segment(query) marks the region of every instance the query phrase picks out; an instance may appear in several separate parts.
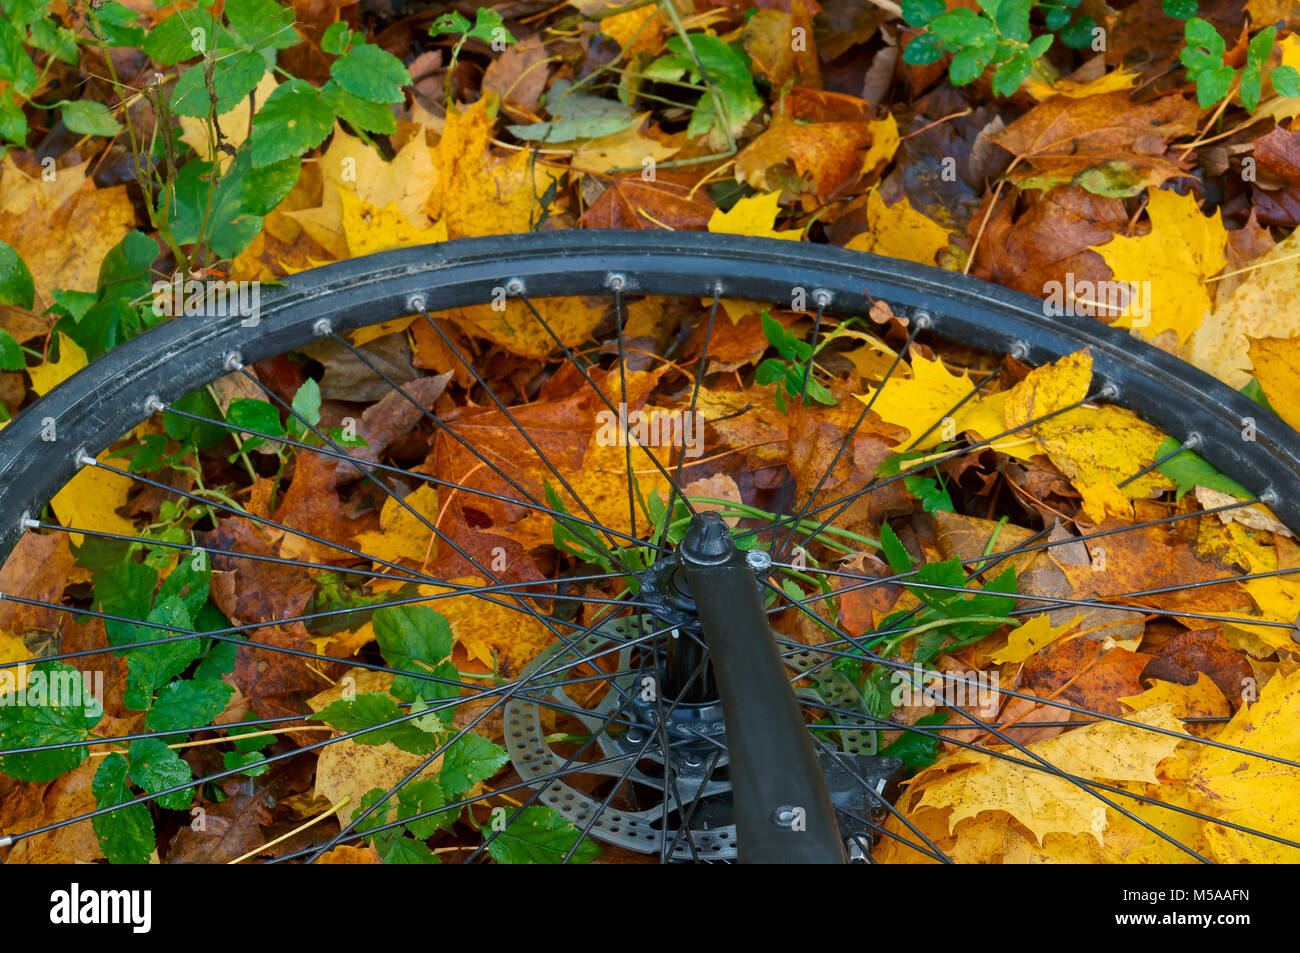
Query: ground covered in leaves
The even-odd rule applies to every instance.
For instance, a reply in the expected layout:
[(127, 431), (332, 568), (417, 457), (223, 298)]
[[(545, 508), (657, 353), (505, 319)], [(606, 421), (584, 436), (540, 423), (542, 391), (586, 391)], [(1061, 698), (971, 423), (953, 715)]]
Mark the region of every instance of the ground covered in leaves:
[[(1300, 18), (1290, 2), (944, 0), (709, 0), (419, 3), (343, 0), (64, 3), (0, 0), (0, 413), (6, 420), (125, 340), (167, 320), (154, 283), (181, 276), (273, 284), (316, 265), (453, 239), (559, 229), (694, 230), (826, 243), (975, 276), (1044, 299), (1044, 311), (1125, 327), (1300, 427)], [(645, 556), (510, 500), (522, 493), (641, 539), (680, 538), (685, 517), (661, 471), (641, 455), (634, 477), (641, 508), (629, 511), (625, 448), (599, 439), (604, 404), (522, 300), (440, 314), (391, 320), (224, 377), (176, 406), (226, 427), (161, 413), (121, 439), (56, 497), (39, 519), (74, 531), (27, 532), (0, 572), (0, 626), (0, 751), (63, 742), (65, 748), (0, 757), (0, 834), (21, 833), (129, 801), (121, 811), (16, 840), (5, 862), (215, 862), (288, 856), (324, 843), (467, 725), (475, 725), (372, 817), (414, 821), (331, 848), (321, 860), (345, 863), (462, 861), (481, 843), (500, 862), (645, 859), (593, 844), (550, 807), (528, 806), (524, 822), (491, 840), (493, 813), (527, 798), (506, 760), (504, 724), (479, 700), (325, 745), (459, 692), (377, 670), (390, 666), (486, 686), (515, 677), (555, 636), (540, 620), (449, 587), (574, 576)], [(773, 600), (819, 600), (772, 616), (776, 632), (814, 646), (852, 635), (895, 664), (988, 679), (1020, 694), (982, 703), (899, 702), (894, 669), (843, 651), (833, 668), (852, 682), (863, 715), (892, 722), (880, 743), (909, 767), (877, 861), (920, 862), (916, 830), (957, 861), (1155, 862), (1296, 860), (1288, 839), (1300, 826), (1300, 671), (1292, 637), (1300, 608), (1300, 545), (1249, 491), (1129, 411), (1093, 402), (1092, 356), (1084, 350), (1039, 368), (930, 339), (880, 300), (869, 314), (815, 316), (815, 306), (704, 300), (570, 297), (532, 303), (607, 394), (624, 386), (616, 362), (624, 350), (628, 408), (662, 415), (695, 407), (705, 422), (701, 452), (684, 460), (681, 492), (743, 533), (804, 504), (860, 494), (804, 547)], [(61, 665), (40, 658), (108, 646), (120, 650), (71, 662), (103, 687), (103, 712), (3, 703)], [(276, 436), (319, 447), (325, 439), (409, 473), (390, 479), (402, 504), (338, 458), (292, 448)], [(295, 656), (204, 637), (125, 651), (170, 630), (244, 636)], [(543, 727), (565, 753), (586, 739), (581, 723), (553, 712)], [(612, 600), (625, 585), (572, 582), (571, 593)], [(144, 796), (222, 772), (224, 777), (148, 801)], [(573, 622), (592, 624), (602, 605), (569, 606)], [(239, 560), (194, 546), (316, 564)], [(263, 728), (177, 729), (271, 719)], [(548, 465), (521, 438), (511, 416), (542, 446)], [(1135, 603), (1145, 612), (1055, 602)], [(653, 451), (667, 468), (681, 455), (668, 445)], [(1073, 778), (1030, 768), (1041, 757)], [(1197, 743), (1208, 738), (1273, 760)]]

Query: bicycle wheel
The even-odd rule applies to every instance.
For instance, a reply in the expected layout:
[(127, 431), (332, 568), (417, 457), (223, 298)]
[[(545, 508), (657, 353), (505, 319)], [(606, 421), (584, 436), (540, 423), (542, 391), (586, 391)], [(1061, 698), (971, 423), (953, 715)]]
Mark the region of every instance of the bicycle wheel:
[[(134, 730), (94, 734), (97, 720), (52, 703), (45, 718), (9, 715), (0, 771), (36, 784), (85, 767), (92, 746), (101, 758), (94, 809), (1, 833), (0, 846), (16, 848), (88, 820), (104, 830), (193, 805), (191, 792), (348, 743), (393, 743), (410, 756), (396, 779), (346, 806), (338, 834), (262, 850), (263, 858), (313, 860), (340, 845), (368, 840), (408, 858), (428, 859), (431, 839), (451, 859), (585, 859), (593, 841), (667, 860), (871, 861), (874, 851), (947, 861), (954, 852), (918, 820), (924, 793), (918, 786), (893, 803), (907, 760), (879, 755), (878, 736), (932, 739), (1085, 796), (1101, 825), (1141, 829), (1189, 860), (1229, 856), (1242, 842), (1292, 850), (1284, 818), (1253, 818), (1155, 798), (1140, 778), (1072, 757), (1058, 763), (1021, 737), (1028, 705), (1036, 728), (1070, 736), (1099, 729), (1130, 730), (1289, 774), (1300, 754), (1271, 734), (1257, 746), (1213, 735), (1252, 709), (1153, 720), (1118, 706), (1072, 703), (1067, 683), (1040, 692), (996, 687), (993, 717), (944, 693), (969, 681), (931, 665), (940, 653), (1000, 640), (1020, 617), (1076, 620), (1098, 612), (1112, 625), (1235, 625), (1266, 660), (1285, 657), (1294, 622), (1254, 605), (1245, 587), (1297, 571), (1284, 560), (1264, 569), (1221, 551), (1194, 580), (1071, 596), (998, 589), (1025, 560), (1107, 540), (1180, 538), (1240, 513), (1268, 528), (1300, 524), (1300, 459), (1294, 433), (1267, 410), (1177, 360), (1093, 320), (1044, 317), (1039, 302), (968, 278), (823, 246), (702, 234), (601, 231), (510, 236), (388, 252), (299, 274), (266, 295), (256, 322), (228, 313), (180, 317), (123, 345), (58, 387), (0, 431), (0, 555), (12, 558), (31, 540), (100, 540), (150, 582), (142, 603), (75, 588), (51, 598), (5, 593), (14, 610), (62, 619), (34, 671), (50, 674), (92, 658), (124, 658), (122, 709), (147, 713)], [(1045, 423), (1107, 404), (1173, 441), (1112, 481), (1144, 505), (1118, 527), (1070, 513), (1002, 542), (991, 528), (975, 554), (955, 548), (942, 575), (913, 563), (935, 540), (898, 540), (912, 506), (899, 485), (948, 465), (998, 470), (1015, 441), (1041, 440)], [(789, 412), (815, 434), (752, 459), (731, 479), (739, 495), (717, 501), (687, 472), (727, 475), (709, 462), (783, 426), (707, 378), (723, 298), (799, 307), (812, 322), (788, 387)], [(309, 526), (311, 487), (289, 507), (256, 495), (267, 476), (251, 464), (221, 492), (161, 474), (169, 436), (216, 427), (212, 453), (239, 459), (253, 441), (275, 450), (279, 478), (315, 467), (327, 495), (346, 482), (371, 521)], [(401, 420), (399, 437), (373, 422), (359, 441), (251, 367), (323, 342), (380, 388), (379, 420)], [(864, 315), (880, 301), (899, 319), (876, 333), (879, 360), (861, 405), (813, 410), (803, 400), (820, 382), (808, 357), (849, 316)], [(170, 534), (110, 533), (60, 518), (50, 502), (84, 469), (126, 482), (144, 510), (172, 504)], [(948, 405), (918, 412), (915, 427), (889, 429), (873, 411), (930, 343), (953, 342), (970, 371)], [(1073, 359), (1090, 367), (1081, 392), (1042, 400), (1002, 428), (956, 426), (990, 394), (1012, 395), (1031, 369)], [(400, 375), (349, 333), (410, 315), (458, 382)], [(652, 295), (686, 299), (693, 372), (629, 332), (629, 308)], [(483, 626), (525, 629), (536, 654), (466, 676), (462, 634), (427, 614), (445, 601), (476, 624), (480, 659), (507, 640), (483, 637)], [(531, 334), (533, 388), (500, 394), (467, 351), (474, 339)], [(260, 572), (264, 590), (288, 578), (298, 597), (280, 616), (255, 599), (200, 618), (216, 582), (180, 578), (189, 574)], [(1174, 499), (1160, 470), (1195, 451), (1240, 490), (1216, 505)], [(910, 725), (874, 710), (862, 693), (896, 671), (948, 720)], [(260, 418), (206, 410), (186, 396), (229, 374), (277, 412)], [(558, 325), (548, 301), (602, 294), (611, 313), (594, 344)], [(306, 698), (343, 676), (381, 678), (378, 692), (315, 694), (332, 736), (305, 744), (286, 728), (322, 730)], [(103, 453), (151, 418), (157, 453), (120, 463)], [(845, 598), (891, 592), (898, 610), (845, 617)], [(263, 756), (241, 751), (230, 724), (279, 736)], [(462, 843), (470, 808), (501, 805), (477, 844)], [(463, 310), (508, 301), (520, 310), (486, 330)], [(372, 613), (379, 644), (327, 640)], [(935, 617), (936, 593), (996, 610)], [(423, 563), (385, 543), (404, 533), (426, 544)], [(234, 722), (233, 687), (253, 700), (255, 718)], [(879, 553), (886, 561), (828, 566), (837, 557)], [(224, 761), (175, 756), (221, 745)], [(619, 469), (618, 492), (586, 475)], [(713, 445), (686, 446), (696, 418)], [(1228, 590), (1236, 597), (1200, 606), (1198, 594)], [(569, 397), (536, 396), (562, 378)]]

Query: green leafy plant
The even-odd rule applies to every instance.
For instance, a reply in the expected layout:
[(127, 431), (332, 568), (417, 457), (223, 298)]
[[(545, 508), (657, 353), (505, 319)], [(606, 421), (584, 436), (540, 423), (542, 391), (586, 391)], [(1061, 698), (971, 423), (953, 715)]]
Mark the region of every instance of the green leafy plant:
[[(1187, 70), (1188, 76), (1196, 84), (1198, 104), (1206, 108), (1230, 95), (1235, 83), (1243, 106), (1252, 113), (1257, 107), (1261, 98), (1263, 79), (1267, 76), (1278, 94), (1290, 97), (1300, 96), (1300, 74), (1291, 66), (1281, 65), (1266, 73), (1264, 68), (1276, 40), (1276, 29), (1273, 25), (1263, 29), (1252, 38), (1247, 49), (1246, 64), (1239, 72), (1224, 62), (1225, 42), (1213, 25), (1204, 19), (1191, 16), (1185, 26), (1186, 45), (1180, 53), (1180, 60)], [(1195, 12), (1195, 3), (1189, 3), (1191, 10)], [(1169, 13), (1170, 2), (1164, 7)]]
[[(928, 65), (952, 53), (948, 71), (953, 85), (962, 86), (973, 82), (990, 66), (997, 66), (992, 82), (993, 93), (1002, 96), (1011, 96), (1035, 68), (1035, 62), (1049, 50), (1056, 34), (1066, 46), (1082, 50), (1091, 44), (1096, 23), (1091, 16), (1076, 15), (1082, 0), (1062, 0), (1058, 3), (1033, 0), (979, 0), (980, 12), (962, 7), (948, 11), (944, 0), (903, 0), (902, 10), (905, 21), (919, 32), (904, 49), (904, 62), (915, 65)], [(1030, 20), (1035, 7), (1044, 10), (1046, 31), (1035, 37)]]
[(645, 69), (644, 78), (656, 81), (678, 82), (685, 78), (692, 84), (704, 84), (705, 89), (693, 108), (687, 131), (688, 137), (707, 136), (714, 147), (732, 146), (748, 122), (762, 108), (763, 102), (756, 89), (747, 56), (741, 51), (717, 37), (704, 33), (683, 34), (667, 40), (668, 53), (652, 61)]
[(815, 379), (812, 372), (815, 353), (825, 346), (829, 339), (823, 339), (815, 350), (813, 345), (800, 339), (764, 310), (762, 314), (762, 326), (767, 341), (782, 356), (764, 359), (756, 368), (755, 381), (761, 385), (777, 384), (775, 402), (780, 412), (787, 412), (786, 397), (796, 400), (802, 399), (806, 403), (813, 401), (825, 405), (835, 405), (837, 401), (828, 388)]
[(444, 81), (444, 93), (447, 104), (452, 100), (451, 81), (463, 47), (468, 40), (475, 39), (490, 45), (495, 49), (504, 49), (505, 45), (517, 42), (515, 38), (504, 25), (500, 15), (494, 8), (484, 6), (477, 9), (473, 26), (462, 13), (454, 11), (441, 15), (429, 26), (428, 35), (434, 37), (450, 34), (459, 35), (452, 49)]

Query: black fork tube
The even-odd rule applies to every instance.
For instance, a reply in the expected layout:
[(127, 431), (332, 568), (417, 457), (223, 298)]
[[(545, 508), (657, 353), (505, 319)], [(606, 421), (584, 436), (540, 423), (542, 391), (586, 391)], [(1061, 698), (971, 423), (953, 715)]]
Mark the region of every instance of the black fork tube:
[(736, 822), (739, 860), (743, 863), (845, 863), (843, 847), (819, 763), (769, 626), (754, 574), (740, 551), (730, 547), (730, 553), (718, 562), (696, 561), (685, 548), (677, 553), (692, 590), (724, 710)]

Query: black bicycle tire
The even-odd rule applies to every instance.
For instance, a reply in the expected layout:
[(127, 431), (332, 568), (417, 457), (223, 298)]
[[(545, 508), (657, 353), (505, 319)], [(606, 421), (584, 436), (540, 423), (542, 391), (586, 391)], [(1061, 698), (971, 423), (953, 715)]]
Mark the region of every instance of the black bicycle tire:
[[(1091, 318), (1045, 315), (1039, 299), (938, 269), (823, 245), (708, 233), (590, 230), (475, 238), (379, 253), (302, 272), (266, 292), (257, 327), (246, 327), (240, 315), (179, 317), (126, 342), (39, 399), (0, 432), (0, 560), (7, 558), (25, 528), (20, 516), (37, 513), (76, 472), (81, 453), (97, 454), (149, 416), (148, 396), (170, 402), (221, 376), (232, 351), (249, 364), (308, 344), (322, 318), (340, 332), (410, 313), (412, 295), (420, 296), (429, 312), (486, 302), (513, 278), (531, 298), (607, 291), (611, 275), (622, 275), (625, 292), (711, 297), (717, 288), (726, 296), (788, 304), (793, 287), (830, 292), (833, 311), (864, 314), (873, 300), (883, 299), (903, 315), (926, 310), (940, 336), (999, 353), (1022, 347), (1029, 362), (1040, 363), (1086, 347), (1093, 351), (1095, 384), (1118, 388), (1113, 399), (1180, 441), (1199, 434), (1198, 454), (1266, 500), (1287, 526), (1300, 523), (1300, 437), (1275, 414), (1187, 363)], [(1254, 441), (1242, 439), (1248, 419), (1254, 421)], [(51, 418), (57, 439), (49, 440)]]

